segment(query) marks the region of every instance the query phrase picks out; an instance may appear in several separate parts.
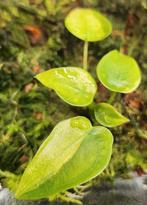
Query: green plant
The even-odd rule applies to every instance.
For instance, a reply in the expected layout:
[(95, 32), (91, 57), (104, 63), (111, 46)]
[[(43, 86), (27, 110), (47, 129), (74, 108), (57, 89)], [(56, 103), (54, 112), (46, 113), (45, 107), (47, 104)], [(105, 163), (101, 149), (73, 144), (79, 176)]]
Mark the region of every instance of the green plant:
[[(57, 124), (40, 148), (26, 169), (23, 175), (15, 196), (20, 199), (29, 199), (52, 198), (69, 189), (86, 182), (100, 174), (105, 169), (109, 162), (112, 151), (113, 137), (111, 133), (107, 128), (100, 126), (92, 126), (91, 122), (86, 117), (78, 116), (61, 122)], [(79, 106), (83, 107), (88, 106), (93, 110), (96, 120), (102, 125), (108, 127), (113, 127), (129, 121), (129, 120), (118, 112), (113, 106), (108, 103), (95, 104), (93, 101), (97, 90), (96, 82), (87, 70), (88, 66), (88, 42), (99, 41), (107, 37), (112, 31), (111, 23), (101, 14), (95, 10), (78, 8), (70, 12), (65, 21), (66, 28), (75, 36), (84, 41), (83, 68), (73, 67), (66, 67), (56, 68), (40, 73), (36, 77), (43, 85), (54, 90), (60, 98), (69, 104), (75, 106)], [(136, 89), (140, 82), (141, 77), (139, 67), (134, 59), (115, 50), (105, 55), (98, 64), (97, 69), (97, 76), (101, 83), (110, 90), (121, 93), (126, 93), (131, 92)]]

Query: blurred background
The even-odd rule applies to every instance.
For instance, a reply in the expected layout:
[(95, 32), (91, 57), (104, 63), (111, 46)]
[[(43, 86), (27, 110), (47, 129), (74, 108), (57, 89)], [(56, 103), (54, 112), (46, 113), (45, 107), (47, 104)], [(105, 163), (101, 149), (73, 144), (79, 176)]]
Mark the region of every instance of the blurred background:
[[(2, 187), (9, 187), (14, 189), (18, 178), (23, 172), (29, 161), (33, 157), (41, 143), (47, 137), (54, 126), (60, 121), (76, 115), (83, 115), (90, 118), (89, 114), (85, 108), (79, 108), (70, 106), (59, 99), (53, 91), (46, 88), (40, 84), (33, 78), (36, 74), (49, 69), (64, 66), (82, 66), (83, 42), (71, 35), (64, 27), (64, 18), (70, 10), (76, 7), (88, 7), (93, 8), (102, 12), (109, 18), (113, 25), (113, 34), (106, 39), (100, 42), (91, 43), (89, 49), (89, 70), (96, 79), (95, 66), (104, 54), (113, 49), (121, 50), (125, 53), (135, 58), (140, 66), (142, 73), (142, 81), (140, 86), (135, 92), (125, 95), (119, 94), (116, 98), (114, 104), (116, 108), (130, 118), (130, 123), (112, 129), (115, 139), (112, 159), (107, 169), (98, 177), (92, 182), (94, 186), (106, 181), (112, 181), (119, 177), (126, 179), (132, 175), (139, 177), (143, 176), (146, 172), (147, 166), (147, 122), (146, 118), (147, 110), (147, 44), (147, 0), (115, 0), (111, 1), (107, 0), (22, 0), (0, 0), (0, 182)], [(105, 100), (110, 96), (110, 92), (97, 81), (99, 91), (95, 98), (95, 102), (101, 102)]]

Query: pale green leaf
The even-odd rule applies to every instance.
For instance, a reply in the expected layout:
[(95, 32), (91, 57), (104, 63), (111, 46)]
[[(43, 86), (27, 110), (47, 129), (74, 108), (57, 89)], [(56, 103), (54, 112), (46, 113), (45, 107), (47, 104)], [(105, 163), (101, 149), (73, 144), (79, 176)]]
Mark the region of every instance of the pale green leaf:
[(95, 117), (98, 122), (102, 125), (108, 127), (113, 127), (118, 126), (129, 121), (129, 119), (125, 117), (121, 114), (111, 105), (107, 103), (99, 103), (99, 104), (95, 106), (94, 111)]
[(75, 36), (80, 39), (84, 41), (91, 41), (91, 42), (95, 41), (99, 41), (105, 38), (110, 35), (112, 31), (112, 27), (110, 21), (104, 16), (99, 12), (95, 10), (86, 8), (77, 8), (73, 10), (67, 15), (67, 16), (65, 20), (65, 25), (68, 30)]
[(16, 197), (20, 199), (35, 199), (46, 198), (54, 196), (68, 189), (88, 181), (93, 178), (99, 174), (105, 169), (109, 162), (111, 155), (112, 149), (113, 137), (111, 133), (107, 128), (101, 127), (92, 127), (90, 121), (84, 117), (79, 116), (61, 122), (55, 127), (49, 136), (41, 146), (35, 156), (26, 169), (23, 175), (16, 194)]
[(132, 57), (125, 55), (121, 53), (116, 50), (113, 50), (106, 54), (100, 61), (97, 66), (97, 73), (98, 77), (102, 84), (110, 90), (117, 92), (124, 93), (128, 93), (134, 91), (138, 86), (141, 80), (141, 75), (139, 67), (136, 61)]
[(86, 106), (92, 103), (94, 97), (96, 92), (97, 87), (95, 81), (90, 74), (86, 71), (80, 68), (74, 67), (64, 67), (60, 68), (55, 68), (41, 73), (36, 76), (37, 79), (44, 85), (49, 88), (51, 88), (55, 90), (57, 94), (60, 98), (66, 102), (71, 105), (78, 106)]

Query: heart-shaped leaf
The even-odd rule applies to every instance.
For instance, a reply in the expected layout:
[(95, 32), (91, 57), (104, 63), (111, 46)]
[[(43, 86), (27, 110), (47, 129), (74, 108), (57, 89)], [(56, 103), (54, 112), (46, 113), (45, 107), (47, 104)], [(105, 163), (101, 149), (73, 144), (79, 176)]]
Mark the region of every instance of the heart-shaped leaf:
[(113, 137), (110, 131), (106, 128), (100, 126), (96, 127), (93, 127), (88, 119), (84, 117), (79, 116), (61, 122), (56, 126), (41, 146), (35, 156), (26, 169), (23, 175), (16, 193), (16, 197), (20, 199), (36, 199), (52, 197), (70, 188), (72, 188), (80, 184), (88, 181), (93, 178), (99, 174), (105, 169), (109, 162), (111, 155), (112, 149)]
[(137, 63), (132, 57), (125, 55), (121, 53), (116, 50), (113, 50), (106, 54), (100, 61), (97, 66), (97, 73), (98, 77), (102, 84), (110, 90), (117, 92), (124, 93), (128, 93), (133, 91), (137, 88), (139, 84), (141, 79), (141, 75), (140, 70)]
[(107, 103), (99, 103), (99, 104), (95, 106), (94, 111), (95, 117), (98, 122), (102, 125), (108, 127), (113, 127), (118, 126), (129, 121), (129, 119), (125, 117), (121, 114), (111, 105)]
[(36, 76), (37, 79), (44, 85), (49, 88), (51, 88), (55, 90), (57, 94), (60, 98), (66, 102), (71, 105), (78, 106), (86, 106), (92, 103), (94, 97), (96, 92), (97, 88), (95, 81), (90, 74), (86, 71), (80, 68), (74, 67), (64, 67), (60, 68), (55, 68), (41, 73)]
[(95, 41), (99, 41), (105, 38), (109, 35), (110, 35), (112, 31), (112, 27), (110, 21), (104, 16), (99, 12), (96, 11), (92, 9), (84, 8), (77, 8), (73, 10), (67, 15), (67, 16), (65, 20), (65, 25), (68, 30), (75, 36), (80, 39), (84, 41), (91, 41), (91, 42)]

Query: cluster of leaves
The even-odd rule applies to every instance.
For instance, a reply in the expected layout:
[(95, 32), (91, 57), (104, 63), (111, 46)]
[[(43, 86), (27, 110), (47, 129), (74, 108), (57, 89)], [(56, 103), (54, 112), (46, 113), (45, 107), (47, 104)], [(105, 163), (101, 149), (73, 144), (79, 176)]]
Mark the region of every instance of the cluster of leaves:
[[(147, 134), (143, 132), (146, 128), (145, 121), (146, 110), (144, 108), (145, 85), (147, 78), (145, 77), (147, 66), (145, 62), (145, 57), (147, 53), (147, 48), (144, 46), (147, 42), (145, 36), (146, 32), (146, 12), (144, 2), (130, 2), (126, 5), (124, 1), (108, 2), (107, 0), (103, 1), (69, 1), (64, 0), (57, 4), (53, 1), (30, 1), (24, 0), (20, 3), (19, 1), (8, 1), (0, 2), (0, 14), (1, 18), (0, 23), (0, 39), (1, 43), (0, 70), (0, 83), (1, 81), (0, 93), (0, 169), (7, 170), (18, 174), (22, 172), (29, 160), (34, 154), (43, 140), (48, 134), (53, 126), (59, 121), (69, 117), (82, 114), (86, 116), (88, 115), (84, 108), (81, 110), (69, 106), (58, 99), (54, 93), (48, 91), (43, 87), (39, 88), (36, 83), (32, 78), (35, 74), (51, 67), (58, 67), (61, 65), (66, 66), (70, 64), (80, 65), (82, 57), (81, 42), (74, 38), (72, 38), (64, 28), (63, 19), (69, 10), (77, 5), (92, 6), (109, 14), (115, 26), (113, 34), (113, 38), (109, 38), (104, 42), (93, 44), (90, 48), (90, 57), (89, 61), (91, 70), (94, 76), (95, 75), (92, 69), (98, 59), (110, 50), (121, 47), (125, 53), (130, 54), (136, 58), (140, 64), (143, 71), (143, 78), (141, 87), (136, 93), (127, 95), (126, 97), (120, 96), (116, 98), (115, 106), (121, 111), (125, 112), (131, 117), (131, 121), (135, 129), (130, 125), (117, 129), (112, 130), (116, 135), (115, 141), (114, 152), (112, 161), (108, 169), (103, 173), (101, 177), (112, 177), (118, 175), (125, 175), (129, 170), (136, 169), (141, 174), (145, 168), (146, 151), (144, 138)], [(111, 93), (101, 86), (103, 92), (99, 98), (96, 97), (96, 102), (102, 101)]]

